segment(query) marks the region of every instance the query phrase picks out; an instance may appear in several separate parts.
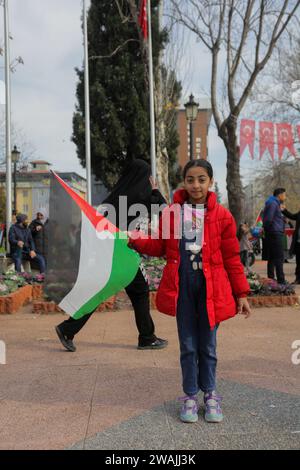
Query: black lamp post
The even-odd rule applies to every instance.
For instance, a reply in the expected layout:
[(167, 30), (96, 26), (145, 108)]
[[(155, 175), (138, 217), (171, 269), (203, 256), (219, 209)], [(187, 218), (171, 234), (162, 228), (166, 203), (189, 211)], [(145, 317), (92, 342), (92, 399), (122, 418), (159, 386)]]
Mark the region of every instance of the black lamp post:
[(11, 153), (11, 159), (14, 165), (14, 209), (16, 214), (17, 208), (17, 182), (16, 178), (17, 170), (17, 163), (19, 162), (21, 153), (18, 151), (16, 146), (14, 146), (14, 148)]
[(186, 109), (186, 116), (188, 123), (189, 121), (190, 139), (190, 160), (194, 159), (193, 158), (193, 145), (194, 141), (193, 130), (193, 122), (197, 120), (199, 103), (195, 102), (193, 94), (191, 94), (188, 102), (184, 105)]

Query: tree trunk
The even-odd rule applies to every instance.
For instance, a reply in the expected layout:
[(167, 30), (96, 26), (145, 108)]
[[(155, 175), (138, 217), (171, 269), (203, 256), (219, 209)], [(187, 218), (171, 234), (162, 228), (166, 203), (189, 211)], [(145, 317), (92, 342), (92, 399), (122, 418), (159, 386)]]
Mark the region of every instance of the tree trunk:
[(165, 132), (165, 125), (163, 121), (159, 127), (158, 133), (157, 146), (157, 180), (158, 186), (163, 195), (169, 204), (170, 200), (170, 196), (169, 175), (168, 166), (169, 160), (168, 153), (166, 147), (163, 145)]
[(237, 128), (236, 121), (228, 120), (225, 125), (226, 131), (226, 136), (221, 136), (225, 144), (227, 152), (227, 180), (226, 178), (228, 197), (229, 209), (235, 220), (238, 227), (241, 222), (244, 221), (244, 195), (240, 173), (240, 161), (239, 150), (237, 146), (237, 141), (236, 132)]
[[(156, 113), (156, 153), (157, 175), (157, 182), (160, 190), (167, 201), (170, 202), (170, 197), (169, 174), (168, 168), (169, 162), (168, 152), (165, 145), (166, 139), (166, 131), (165, 116), (163, 108), (164, 104), (163, 88), (162, 83), (162, 49), (159, 56), (158, 65), (156, 72), (155, 103)], [(159, 30), (161, 30), (164, 2), (161, 0), (159, 4)]]

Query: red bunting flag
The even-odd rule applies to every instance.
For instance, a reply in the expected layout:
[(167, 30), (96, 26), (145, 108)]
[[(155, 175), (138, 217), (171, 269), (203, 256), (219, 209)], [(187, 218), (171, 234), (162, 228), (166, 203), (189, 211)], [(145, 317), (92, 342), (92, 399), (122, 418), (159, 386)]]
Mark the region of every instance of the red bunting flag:
[(271, 122), (260, 122), (259, 125), (259, 158), (261, 159), (266, 151), (267, 149), (272, 158), (273, 161), (274, 159), (274, 124)]
[(288, 149), (290, 153), (294, 156), (296, 156), (296, 152), (294, 146), (294, 140), (292, 128), (291, 124), (281, 123), (280, 124), (276, 124), (277, 136), (278, 149), (278, 153), (279, 159), (281, 159), (283, 155), (284, 149)]
[(297, 129), (299, 142), (300, 142), (300, 125), (297, 125)]
[(146, 41), (148, 38), (148, 23), (147, 4), (147, 0), (141, 0), (141, 4), (139, 18), (139, 24), (142, 30), (143, 36)]
[(241, 121), (240, 130), (240, 157), (241, 157), (246, 147), (249, 146), (250, 156), (251, 154), (252, 159), (254, 159), (254, 150), (255, 128), (255, 121), (253, 120), (242, 119)]

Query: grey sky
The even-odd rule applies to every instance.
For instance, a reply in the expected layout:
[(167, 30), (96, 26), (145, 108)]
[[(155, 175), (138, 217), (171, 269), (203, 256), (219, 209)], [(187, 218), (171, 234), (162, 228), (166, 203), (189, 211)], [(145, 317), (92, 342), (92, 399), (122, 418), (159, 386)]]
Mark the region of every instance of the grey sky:
[[(84, 175), (84, 171), (78, 163), (75, 146), (70, 141), (72, 130), (72, 115), (74, 110), (76, 82), (75, 66), (81, 66), (83, 58), (82, 36), (80, 20), (81, 14), (81, 0), (9, 0), (10, 14), (10, 30), (13, 37), (11, 44), (11, 60), (18, 56), (23, 57), (24, 65), (18, 65), (15, 73), (11, 75), (12, 85), (12, 120), (19, 127), (23, 129), (27, 138), (36, 148), (35, 158), (47, 159), (58, 170), (77, 171)], [(4, 58), (0, 58), (2, 66)], [(1, 7), (1, 18), (3, 12)], [(2, 20), (0, 30), (2, 31)]]
[[(10, 14), (10, 30), (13, 37), (11, 44), (11, 59), (20, 56), (24, 59), (24, 65), (19, 65), (12, 77), (12, 119), (23, 131), (36, 150), (35, 157), (48, 160), (56, 170), (75, 171), (84, 176), (86, 171), (81, 168), (76, 156), (76, 149), (70, 138), (72, 131), (72, 117), (75, 105), (75, 94), (77, 79), (74, 68), (82, 65), (83, 53), (81, 24), (82, 0), (9, 0)], [(210, 68), (210, 57), (196, 44), (195, 37), (190, 37), (182, 65), (178, 71), (179, 78), (184, 79), (184, 97), (193, 92), (196, 97), (200, 97), (204, 88), (209, 88)], [(209, 139), (210, 156), (221, 191), (225, 196), (226, 188), (225, 182), (226, 174), (226, 153), (222, 142), (217, 136), (215, 130), (211, 128)], [(3, 11), (1, 7), (0, 42), (3, 37)], [(3, 57), (0, 57), (0, 79), (3, 79)], [(248, 166), (249, 160), (245, 155), (243, 165)]]

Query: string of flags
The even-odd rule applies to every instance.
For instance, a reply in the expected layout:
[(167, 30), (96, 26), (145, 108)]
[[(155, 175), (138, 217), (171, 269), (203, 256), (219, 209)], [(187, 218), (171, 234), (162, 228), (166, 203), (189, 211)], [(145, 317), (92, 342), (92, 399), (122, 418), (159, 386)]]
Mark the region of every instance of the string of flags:
[[(262, 121), (258, 123), (259, 155), (259, 159), (262, 159), (265, 153), (268, 152), (273, 161), (275, 158), (275, 145), (277, 144), (279, 161), (281, 160), (286, 149), (292, 156), (296, 157), (297, 153), (295, 147), (295, 138), (293, 128), (294, 127), (297, 134), (297, 138), (300, 142), (300, 125), (293, 126), (288, 123), (277, 123)], [(242, 156), (246, 148), (248, 147), (251, 158), (254, 159), (254, 147), (256, 136), (256, 121), (249, 119), (242, 119), (240, 125), (240, 157)]]

